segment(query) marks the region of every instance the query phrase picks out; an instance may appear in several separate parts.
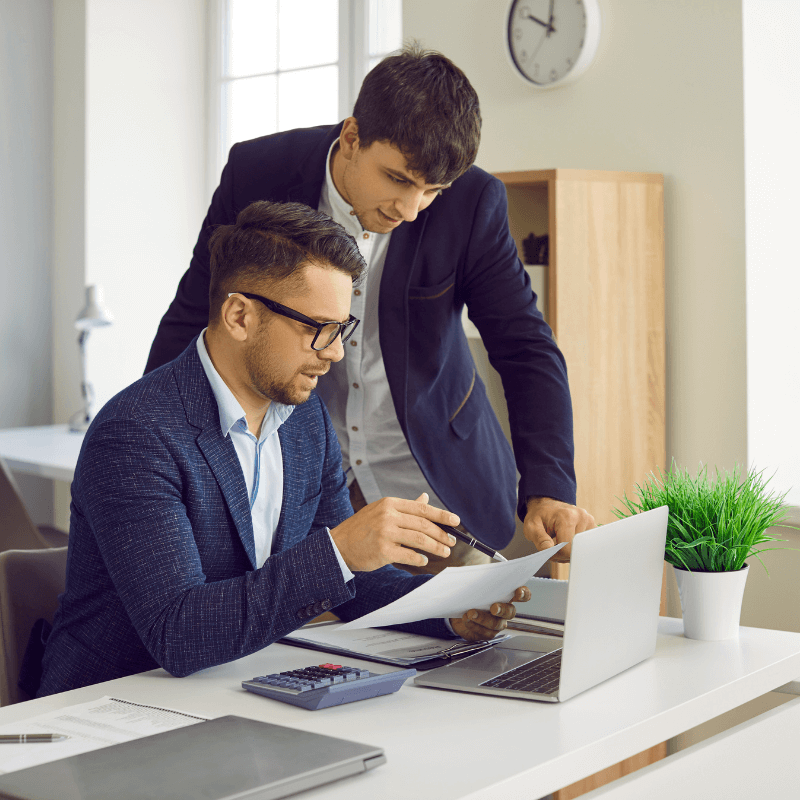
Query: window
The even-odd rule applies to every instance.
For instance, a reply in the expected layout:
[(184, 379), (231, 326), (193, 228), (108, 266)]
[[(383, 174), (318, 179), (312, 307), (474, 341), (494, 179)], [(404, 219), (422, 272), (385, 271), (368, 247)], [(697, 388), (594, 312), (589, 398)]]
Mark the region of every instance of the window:
[(384, 56), (402, 45), (402, 0), (217, 0), (211, 27), (214, 45), (212, 49), (211, 146), (211, 174), (217, 179), (233, 143), (293, 128), (333, 123), (350, 115), (363, 77)]

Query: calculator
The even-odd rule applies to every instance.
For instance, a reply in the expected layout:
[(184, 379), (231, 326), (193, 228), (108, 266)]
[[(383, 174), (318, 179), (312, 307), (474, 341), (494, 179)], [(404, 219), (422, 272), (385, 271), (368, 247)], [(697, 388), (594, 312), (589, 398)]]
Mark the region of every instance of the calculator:
[(242, 688), (252, 692), (311, 710), (316, 710), (397, 692), (406, 680), (416, 675), (416, 669), (411, 668), (378, 675), (362, 668), (326, 663), (320, 665), (257, 677), (242, 682)]

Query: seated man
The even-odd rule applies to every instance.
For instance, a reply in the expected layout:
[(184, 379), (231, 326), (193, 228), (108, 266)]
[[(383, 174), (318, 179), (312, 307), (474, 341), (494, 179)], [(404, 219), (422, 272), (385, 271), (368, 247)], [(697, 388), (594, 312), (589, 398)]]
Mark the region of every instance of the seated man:
[[(305, 205), (256, 202), (240, 213), (234, 225), (220, 226), (212, 237), (209, 326), (175, 359), (122, 391), (102, 409), (86, 435), (74, 478), (66, 584), (44, 652), (40, 696), (112, 679), (160, 666), (179, 677), (256, 652), (330, 608), (345, 621), (360, 616), (409, 592), (431, 576), (413, 576), (389, 564), (424, 565), (427, 553), (446, 557), (452, 540), (434, 522), (458, 524), (457, 516), (428, 505), (424, 494), (416, 501), (385, 497), (353, 515), (342, 467), (340, 449), (325, 408), (312, 391), (332, 363), (343, 358), (344, 344), (358, 324), (349, 314), (352, 286), (364, 267), (355, 241), (337, 223)], [(449, 623), (453, 632), (467, 639), (492, 638), (515, 613), (512, 603), (497, 603), (490, 612), (472, 611)], [(429, 620), (404, 627), (429, 635), (452, 636), (444, 620)], [(523, 586), (514, 599), (528, 599)]]

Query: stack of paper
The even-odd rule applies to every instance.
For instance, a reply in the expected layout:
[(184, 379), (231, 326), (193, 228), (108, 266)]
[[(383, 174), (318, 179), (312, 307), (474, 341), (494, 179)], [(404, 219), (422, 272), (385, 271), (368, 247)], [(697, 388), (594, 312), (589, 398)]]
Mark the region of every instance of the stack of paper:
[[(472, 643), (459, 640), (455, 641), (390, 630), (380, 630), (371, 628), (354, 630), (343, 629), (343, 623), (327, 622), (302, 628), (283, 638), (282, 642), (345, 656), (361, 658), (399, 666), (413, 666), (432, 659), (449, 658), (489, 646), (487, 642)], [(504, 639), (507, 635), (494, 638), (491, 644)]]

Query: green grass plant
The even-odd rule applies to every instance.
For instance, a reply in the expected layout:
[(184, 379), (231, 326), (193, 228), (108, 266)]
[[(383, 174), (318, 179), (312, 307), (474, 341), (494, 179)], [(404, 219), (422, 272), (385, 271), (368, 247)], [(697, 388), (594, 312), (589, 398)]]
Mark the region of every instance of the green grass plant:
[(782, 540), (765, 533), (769, 528), (782, 522), (786, 518), (785, 495), (768, 491), (769, 478), (764, 478), (763, 472), (750, 472), (742, 479), (738, 466), (731, 473), (716, 471), (716, 480), (710, 480), (706, 466), (701, 466), (696, 477), (692, 478), (688, 470), (682, 470), (673, 464), (668, 473), (650, 474), (642, 485), (636, 485), (636, 499), (629, 499), (626, 494), (621, 501), (625, 508), (613, 510), (617, 517), (622, 518), (666, 505), (670, 508), (664, 558), (674, 566), (691, 571), (722, 572), (742, 570), (747, 559), (754, 555), (766, 567), (758, 554), (768, 550), (789, 549), (764, 546)]

